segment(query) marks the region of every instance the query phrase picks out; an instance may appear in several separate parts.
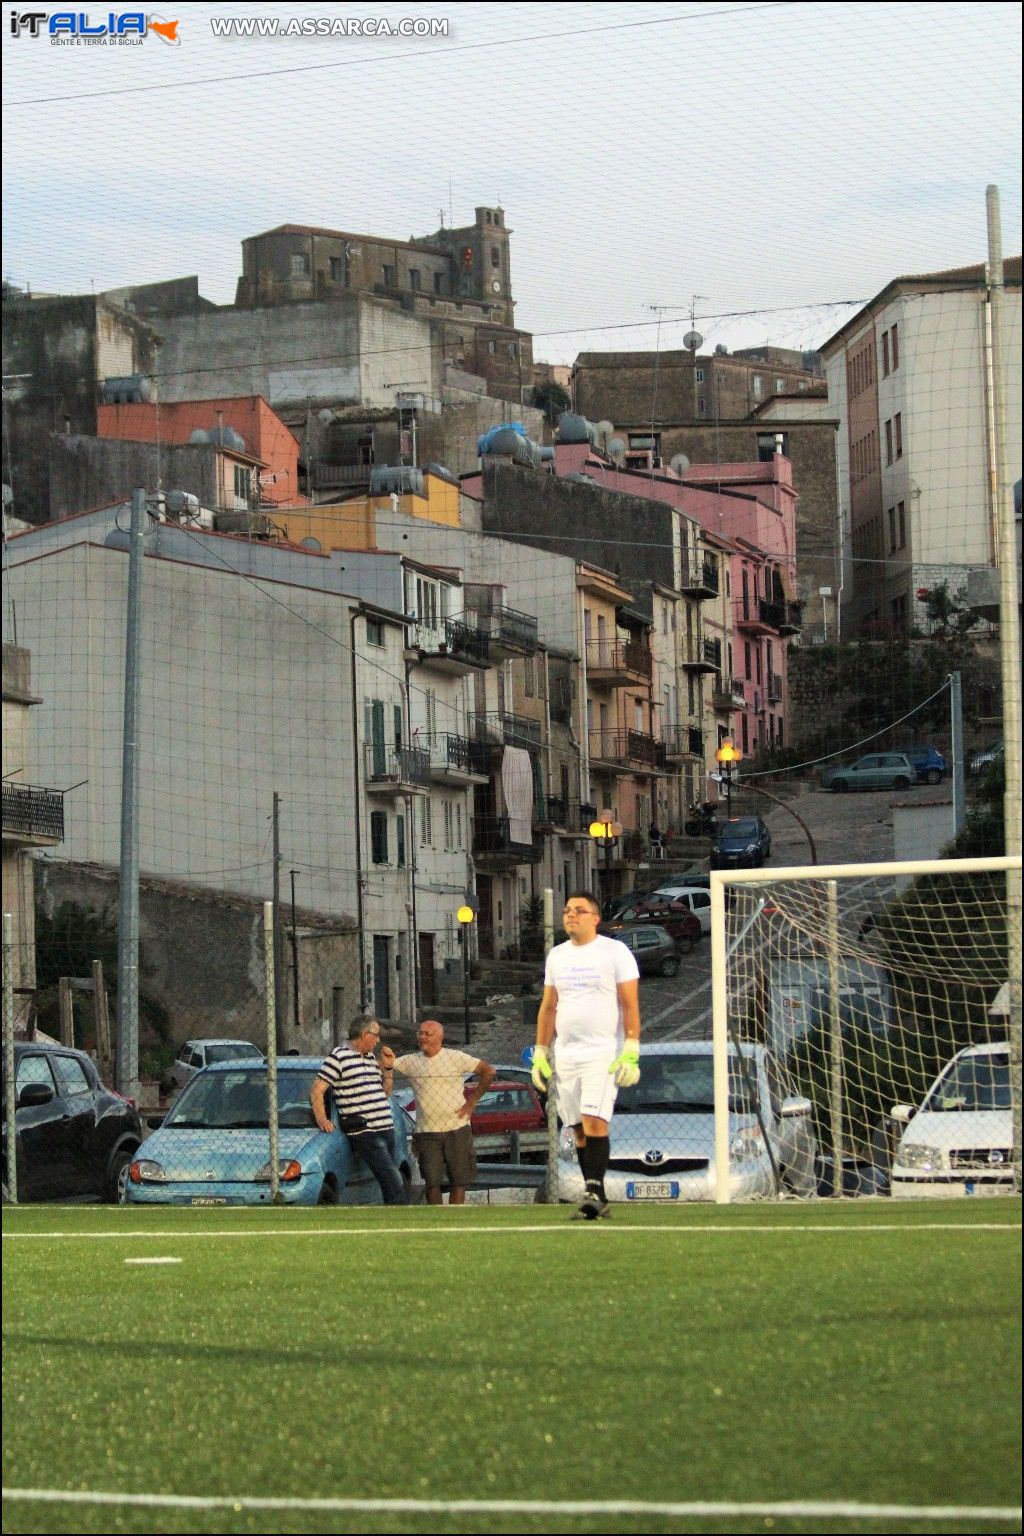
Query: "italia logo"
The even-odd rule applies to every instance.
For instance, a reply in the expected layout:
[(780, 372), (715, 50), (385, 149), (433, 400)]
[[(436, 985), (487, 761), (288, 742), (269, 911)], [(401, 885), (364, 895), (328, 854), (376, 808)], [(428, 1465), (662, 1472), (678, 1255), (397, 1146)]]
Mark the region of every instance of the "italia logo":
[(10, 11), (10, 32), (13, 37), (47, 38), (52, 42), (103, 42), (140, 41), (151, 34), (170, 46), (181, 46), (181, 41), (178, 35), (179, 21), (166, 19), (140, 11), (110, 12), (95, 20), (88, 12), (68, 10), (50, 13)]

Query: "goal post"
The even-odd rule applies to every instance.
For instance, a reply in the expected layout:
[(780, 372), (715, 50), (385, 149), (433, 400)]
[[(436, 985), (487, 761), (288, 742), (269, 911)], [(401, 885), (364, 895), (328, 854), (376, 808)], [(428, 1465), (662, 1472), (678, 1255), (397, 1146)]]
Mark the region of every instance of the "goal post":
[(813, 1147), (819, 1194), (955, 1195), (1021, 1191), (1021, 1083), (1020, 1018), (1011, 1016), (1009, 964), (1007, 883), (1010, 872), (1022, 869), (1019, 856), (723, 871), (711, 873), (712, 1029), (715, 1113), (715, 1200), (725, 1205), (744, 1187), (735, 1160), (737, 1104), (730, 1102), (730, 1059), (754, 1050), (765, 1068), (770, 1106), (762, 1130), (780, 1167), (782, 1193), (787, 1193), (786, 1164), (792, 1146)]

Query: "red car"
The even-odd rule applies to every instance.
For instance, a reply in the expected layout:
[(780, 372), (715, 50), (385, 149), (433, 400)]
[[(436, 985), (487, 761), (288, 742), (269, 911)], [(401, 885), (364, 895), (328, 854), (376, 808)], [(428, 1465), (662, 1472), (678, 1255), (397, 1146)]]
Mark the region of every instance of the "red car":
[(700, 920), (685, 902), (658, 898), (652, 896), (631, 905), (617, 914), (613, 922), (607, 924), (607, 930), (611, 935), (623, 928), (647, 922), (660, 926), (677, 942), (682, 953), (686, 953), (703, 936)]
[[(531, 1083), (498, 1078), (494, 1080), (481, 1098), (469, 1120), (477, 1153), (484, 1160), (507, 1159), (513, 1152), (517, 1141), (520, 1157), (525, 1160), (531, 1155), (546, 1155), (548, 1134), (545, 1108)], [(402, 1108), (415, 1125), (416, 1100), (411, 1098)], [(466, 1082), (464, 1091), (467, 1098), (474, 1091), (475, 1081)]]

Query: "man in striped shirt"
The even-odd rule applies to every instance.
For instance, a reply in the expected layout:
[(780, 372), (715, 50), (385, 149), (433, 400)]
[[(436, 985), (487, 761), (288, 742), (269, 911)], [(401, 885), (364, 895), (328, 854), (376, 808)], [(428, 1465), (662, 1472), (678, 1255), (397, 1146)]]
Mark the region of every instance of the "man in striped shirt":
[(337, 1047), (328, 1055), (313, 1082), (310, 1099), (316, 1123), (322, 1132), (329, 1133), (335, 1129), (326, 1108), (327, 1093), (332, 1092), (337, 1106), (340, 1125), (353, 1150), (368, 1166), (379, 1184), (385, 1204), (406, 1204), (408, 1197), (403, 1177), (394, 1160), (394, 1125), (389, 1098), (393, 1080), (391, 1067), (383, 1073), (373, 1053), (380, 1040), (380, 1024), (373, 1016), (359, 1015), (350, 1023), (347, 1044)]

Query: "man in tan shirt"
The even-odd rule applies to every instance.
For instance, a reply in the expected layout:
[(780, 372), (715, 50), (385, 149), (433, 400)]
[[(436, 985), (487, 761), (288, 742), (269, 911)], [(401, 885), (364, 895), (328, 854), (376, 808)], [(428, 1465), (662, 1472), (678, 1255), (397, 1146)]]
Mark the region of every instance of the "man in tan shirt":
[[(424, 1183), (427, 1204), (442, 1204), (442, 1185), (446, 1172), (450, 1188), (449, 1205), (464, 1205), (466, 1186), (475, 1179), (476, 1169), (470, 1118), (477, 1103), (495, 1077), (495, 1067), (464, 1052), (444, 1047), (444, 1030), (439, 1021), (426, 1020), (418, 1028), (419, 1051), (396, 1058), (390, 1048), (383, 1048), (379, 1062), (383, 1071), (393, 1070), (405, 1076), (416, 1089), (416, 1129), (414, 1145)], [(463, 1082), (469, 1073), (476, 1073), (476, 1081), (467, 1098)]]

